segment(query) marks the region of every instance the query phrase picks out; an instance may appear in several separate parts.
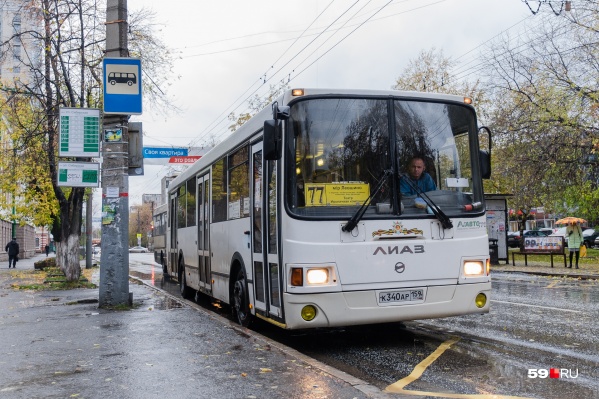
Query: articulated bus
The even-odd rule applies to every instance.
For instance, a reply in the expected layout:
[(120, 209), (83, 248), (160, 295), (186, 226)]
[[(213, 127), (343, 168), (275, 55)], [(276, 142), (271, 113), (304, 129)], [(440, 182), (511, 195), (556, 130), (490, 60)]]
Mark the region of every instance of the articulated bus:
[[(237, 321), (246, 326), (256, 317), (287, 329), (345, 326), (488, 313), (491, 287), (489, 250), (482, 181), (490, 176), (490, 130), (479, 125), (470, 99), (453, 95), (392, 91), (296, 89), (287, 91), (177, 177), (169, 186), (168, 256), (167, 275), (178, 279), (182, 295), (204, 294), (230, 306)], [(422, 159), (436, 189), (425, 193), (407, 175), (407, 164), (414, 155)], [(399, 186), (407, 182), (416, 193), (402, 193)], [(480, 150), (479, 141), (488, 144), (488, 150)]]
[(155, 208), (153, 214), (153, 226), (152, 233), (153, 243), (154, 261), (162, 266), (164, 272), (166, 272), (167, 248), (166, 244), (167, 232), (167, 216), (168, 204), (162, 204)]

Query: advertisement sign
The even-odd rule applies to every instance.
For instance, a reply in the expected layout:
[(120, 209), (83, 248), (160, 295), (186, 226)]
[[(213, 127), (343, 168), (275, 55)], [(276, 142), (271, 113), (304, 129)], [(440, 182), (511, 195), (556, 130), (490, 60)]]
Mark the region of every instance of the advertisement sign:
[(200, 156), (173, 156), (175, 157), (170, 157), (169, 162), (169, 163), (174, 164), (192, 164), (194, 163), (202, 157)]
[(529, 237), (524, 239), (524, 252), (528, 252), (532, 253), (536, 252), (551, 253), (556, 253), (561, 254), (564, 250), (564, 241), (563, 237), (559, 236), (548, 236), (544, 237)]

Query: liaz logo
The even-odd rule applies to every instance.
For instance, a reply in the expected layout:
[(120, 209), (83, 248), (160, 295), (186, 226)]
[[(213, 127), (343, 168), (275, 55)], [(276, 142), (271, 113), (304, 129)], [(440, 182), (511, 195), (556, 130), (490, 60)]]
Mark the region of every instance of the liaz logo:
[(424, 245), (419, 245), (407, 246), (407, 245), (400, 249), (400, 246), (389, 246), (385, 249), (386, 248), (380, 246), (376, 248), (373, 255), (383, 254), (382, 255), (405, 254), (404, 253), (416, 254), (425, 253)]
[(551, 368), (549, 369), (528, 369), (528, 378), (539, 378), (543, 379), (548, 377), (552, 379), (567, 378), (578, 378), (578, 369), (569, 369)]

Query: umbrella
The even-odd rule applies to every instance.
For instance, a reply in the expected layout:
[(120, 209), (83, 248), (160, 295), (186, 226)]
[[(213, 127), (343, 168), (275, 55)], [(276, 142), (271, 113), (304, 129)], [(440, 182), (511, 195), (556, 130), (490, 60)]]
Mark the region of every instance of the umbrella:
[(563, 218), (556, 221), (555, 223), (558, 224), (566, 224), (564, 225), (578, 223), (583, 224), (581, 223), (586, 223), (586, 220), (581, 218), (568, 216), (568, 217)]

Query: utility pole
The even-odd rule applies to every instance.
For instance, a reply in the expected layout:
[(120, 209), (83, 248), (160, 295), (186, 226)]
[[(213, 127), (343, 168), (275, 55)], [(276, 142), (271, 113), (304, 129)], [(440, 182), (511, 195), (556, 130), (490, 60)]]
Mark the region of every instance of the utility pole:
[[(122, 130), (122, 139), (118, 141), (104, 140), (102, 152), (103, 161), (102, 168), (102, 211), (103, 217), (102, 228), (99, 306), (106, 307), (132, 304), (132, 293), (129, 293), (129, 264), (128, 241), (129, 220), (128, 181), (128, 115), (104, 115), (104, 129)], [(107, 0), (106, 19), (106, 57), (129, 57), (127, 38), (128, 29), (126, 0)]]

